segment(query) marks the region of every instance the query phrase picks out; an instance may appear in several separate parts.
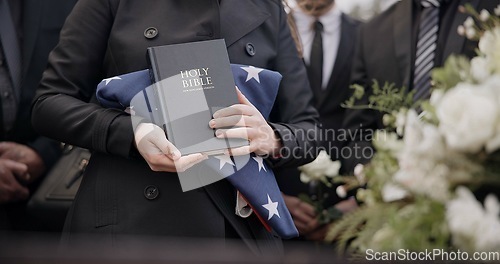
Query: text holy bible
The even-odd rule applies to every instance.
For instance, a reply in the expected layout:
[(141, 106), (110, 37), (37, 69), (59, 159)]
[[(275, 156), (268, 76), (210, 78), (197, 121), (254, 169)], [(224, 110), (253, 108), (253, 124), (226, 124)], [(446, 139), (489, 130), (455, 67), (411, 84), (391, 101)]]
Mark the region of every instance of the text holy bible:
[(214, 113), (218, 110), (238, 103), (235, 85), (224, 40), (215, 40), (151, 47), (146, 50), (154, 89), (156, 108), (151, 110), (156, 111), (154, 122), (165, 130), (167, 137), (180, 151), (183, 156), (194, 153), (205, 153), (209, 155), (221, 154), (227, 149), (248, 145), (248, 140), (235, 138), (229, 139), (221, 139), (216, 137), (214, 131), (208, 124)]

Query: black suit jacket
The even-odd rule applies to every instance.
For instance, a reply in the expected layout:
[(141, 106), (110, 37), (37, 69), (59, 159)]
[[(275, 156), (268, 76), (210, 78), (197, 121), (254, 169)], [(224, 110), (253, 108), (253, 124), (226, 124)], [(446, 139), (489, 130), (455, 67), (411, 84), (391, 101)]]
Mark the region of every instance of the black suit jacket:
[[(413, 0), (404, 0), (396, 4), (380, 15), (360, 27), (357, 45), (352, 70), (352, 82), (363, 85), (368, 91), (360, 104), (367, 104), (367, 99), (370, 94), (372, 80), (378, 80), (380, 84), (389, 83), (395, 83), (396, 87), (412, 87), (411, 82), (412, 35), (413, 21)], [(343, 170), (349, 172), (353, 170), (357, 163), (367, 163), (373, 154), (371, 144), (368, 140), (372, 137), (372, 131), (383, 128), (381, 113), (373, 110), (347, 110), (343, 126), (350, 131), (349, 135), (357, 135), (349, 138), (347, 145), (351, 150), (352, 156), (343, 158)], [(457, 10), (456, 14), (451, 25), (442, 54), (442, 61), (436, 64), (441, 65), (452, 54), (464, 54), (470, 57), (474, 55), (477, 44), (458, 35), (456, 28), (463, 23), (467, 16)], [(469, 3), (478, 10), (486, 9), (491, 11), (499, 4), (499, 0), (461, 0), (461, 5)]]
[[(223, 0), (219, 8), (218, 0), (201, 1), (197, 0), (150, 0), (147, 4), (138, 0), (87, 0), (78, 2), (63, 29), (60, 42), (49, 58), (49, 66), (40, 85), (33, 108), (33, 124), (39, 132), (62, 141), (88, 148), (94, 151), (75, 200), (69, 214), (66, 228), (70, 242), (73, 233), (103, 233), (112, 238), (119, 234), (130, 234), (199, 237), (225, 237), (225, 225), (229, 224), (254, 252), (280, 247), (254, 217), (243, 219), (234, 215), (235, 201), (234, 189), (224, 180), (204, 188), (182, 193), (177, 174), (153, 172), (135, 150), (131, 117), (122, 111), (107, 109), (90, 102), (95, 93), (97, 84), (104, 78), (147, 68), (146, 48), (152, 46), (224, 38), (231, 62), (256, 66), (279, 71), (283, 76), (275, 105), (270, 118), (271, 123), (287, 148), (298, 151), (307, 145), (314, 147), (316, 142), (299, 140), (297, 134), (309, 129), (314, 130), (317, 120), (317, 113), (312, 104), (312, 98), (304, 67), (299, 58), (286, 23), (286, 15), (279, 0)], [(309, 161), (315, 157), (295, 159), (292, 155), (273, 162), (275, 166), (296, 166)], [(160, 192), (156, 199), (146, 200), (144, 193), (147, 186), (153, 186)], [(155, 26), (158, 34), (153, 38), (145, 38), (145, 29)], [(255, 238), (264, 239), (263, 245), (256, 245)]]
[[(339, 130), (342, 126), (345, 110), (341, 105), (344, 101), (348, 99), (352, 61), (356, 41), (357, 29), (360, 23), (346, 15), (342, 13), (341, 22), (341, 29), (340, 40), (336, 58), (332, 72), (326, 89), (318, 93), (314, 94), (314, 103), (320, 115), (320, 119), (322, 131), (321, 141), (321, 147), (325, 149), (329, 153), (333, 160), (338, 159), (343, 143), (336, 137), (340, 134)], [(281, 190), (286, 194), (296, 196), (301, 193), (308, 193), (309, 189), (308, 185), (301, 182), (299, 177), (300, 173), (297, 168), (284, 168), (278, 170), (277, 177)], [(325, 201), (325, 205), (331, 205), (339, 201), (339, 200), (333, 188), (329, 192), (329, 198)]]

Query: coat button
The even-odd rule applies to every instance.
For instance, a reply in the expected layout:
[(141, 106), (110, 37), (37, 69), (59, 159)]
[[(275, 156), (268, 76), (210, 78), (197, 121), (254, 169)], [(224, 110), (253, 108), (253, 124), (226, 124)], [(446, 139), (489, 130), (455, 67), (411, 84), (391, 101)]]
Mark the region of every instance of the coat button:
[(158, 30), (154, 27), (148, 27), (144, 32), (144, 36), (149, 39), (155, 38), (157, 36), (158, 32)]
[(149, 200), (153, 200), (157, 198), (159, 194), (159, 191), (157, 187), (152, 185), (145, 187), (144, 194), (145, 198)]
[(246, 51), (248, 55), (253, 56), (256, 54), (255, 48), (253, 44), (251, 43), (247, 43), (246, 46)]

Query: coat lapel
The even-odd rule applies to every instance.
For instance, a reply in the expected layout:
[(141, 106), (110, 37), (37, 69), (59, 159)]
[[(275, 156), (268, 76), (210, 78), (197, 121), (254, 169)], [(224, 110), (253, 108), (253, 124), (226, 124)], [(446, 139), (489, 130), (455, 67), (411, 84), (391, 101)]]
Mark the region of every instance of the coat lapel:
[[(221, 35), (225, 39), (227, 48), (238, 40), (252, 31), (260, 25), (267, 19), (270, 17), (270, 14), (259, 8), (253, 1), (247, 0), (243, 1), (239, 0), (225, 0), (221, 2), (220, 10), (221, 28)], [(244, 12), (234, 12), (234, 10), (244, 10)]]
[(43, 1), (37, 0), (24, 0), (23, 13), (23, 26), (24, 38), (22, 54), (23, 54), (23, 77), (26, 73), (29, 68), (29, 63), (31, 60), (41, 21), (43, 10)]
[(331, 98), (337, 98), (330, 95), (337, 89), (336, 81), (343, 77), (341, 76), (343, 68), (348, 64), (354, 48), (354, 38), (355, 34), (351, 33), (355, 31), (355, 26), (350, 22), (345, 14), (342, 14), (341, 21), (341, 34), (339, 46), (336, 59), (335, 58), (334, 66), (327, 87), (322, 96), (319, 97), (319, 100), (317, 105), (318, 109), (322, 107), (326, 101), (331, 104)]
[[(469, 15), (461, 12), (457, 11), (447, 37), (446, 45), (443, 54), (443, 61), (447, 58), (452, 54), (458, 54), (462, 53), (466, 40), (466, 38), (462, 36), (458, 35), (457, 30), (458, 26), (462, 24)], [(461, 0), (459, 5), (463, 5), (468, 3), (477, 9), (480, 1), (478, 0)]]
[(396, 59), (398, 64), (401, 80), (403, 80), (402, 84), (407, 87), (410, 87), (411, 63), (411, 46), (412, 34), (411, 36), (412, 28), (412, 7), (413, 1), (407, 0), (400, 3), (401, 4), (397, 4), (393, 23), (394, 27), (394, 33), (393, 38), (394, 42)]

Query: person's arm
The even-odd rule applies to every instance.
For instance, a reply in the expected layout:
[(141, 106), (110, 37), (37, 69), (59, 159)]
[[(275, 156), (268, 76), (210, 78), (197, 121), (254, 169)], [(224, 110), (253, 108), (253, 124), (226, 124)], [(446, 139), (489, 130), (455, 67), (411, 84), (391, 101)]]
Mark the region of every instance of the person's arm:
[(44, 74), (34, 100), (32, 111), (32, 122), (35, 129), (41, 134), (57, 140), (63, 142), (102, 152), (110, 153), (127, 157), (133, 144), (133, 130), (130, 116), (122, 111), (111, 109), (106, 109), (96, 104), (88, 103), (95, 92), (95, 88), (102, 77), (102, 67), (107, 45), (108, 37), (113, 21), (112, 7), (109, 5), (110, 1), (87, 0), (89, 1), (79, 1), (74, 8), (61, 32), (60, 42), (49, 56), (49, 64)]
[(277, 71), (281, 73), (283, 77), (274, 107), (270, 116), (270, 125), (280, 139), (283, 145), (281, 153), (282, 155), (273, 161), (273, 165), (276, 167), (284, 166), (293, 167), (299, 166), (314, 160), (317, 154), (317, 142), (319, 131), (318, 124), (319, 120), (319, 116), (316, 110), (313, 106), (313, 98), (304, 63), (300, 59), (288, 26), (286, 13), (280, 7), (279, 31), (276, 50), (277, 54), (275, 64)]

